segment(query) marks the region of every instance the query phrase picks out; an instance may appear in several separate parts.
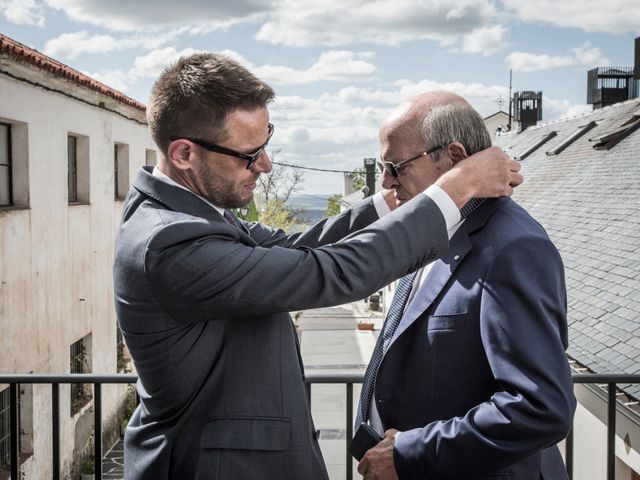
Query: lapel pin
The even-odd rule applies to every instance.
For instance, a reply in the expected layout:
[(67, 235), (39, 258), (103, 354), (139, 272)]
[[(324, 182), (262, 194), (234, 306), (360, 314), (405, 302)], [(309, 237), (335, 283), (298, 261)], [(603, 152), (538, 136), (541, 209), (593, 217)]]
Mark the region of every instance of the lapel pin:
[(454, 256), (454, 260), (456, 261), (459, 260), (460, 256), (461, 255), (457, 254)]

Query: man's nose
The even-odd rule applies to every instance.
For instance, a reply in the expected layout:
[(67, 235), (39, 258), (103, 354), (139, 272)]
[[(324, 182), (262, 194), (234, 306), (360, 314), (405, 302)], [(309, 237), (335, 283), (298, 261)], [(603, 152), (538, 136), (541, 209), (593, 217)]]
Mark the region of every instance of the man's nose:
[(384, 168), (382, 175), (382, 180), (381, 184), (384, 189), (393, 189), (397, 186), (399, 185), (398, 178), (392, 175), (385, 169)]
[(256, 173), (267, 173), (271, 172), (272, 168), (272, 163), (266, 149), (265, 149), (251, 169), (253, 171)]

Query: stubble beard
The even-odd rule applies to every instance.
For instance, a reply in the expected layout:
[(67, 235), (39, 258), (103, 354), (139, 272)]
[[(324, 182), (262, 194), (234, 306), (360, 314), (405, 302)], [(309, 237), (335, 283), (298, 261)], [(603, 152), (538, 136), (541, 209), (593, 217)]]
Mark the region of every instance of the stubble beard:
[(232, 208), (239, 208), (247, 206), (253, 199), (253, 193), (249, 192), (245, 196), (236, 190), (237, 185), (233, 182), (220, 176), (215, 174), (210, 167), (207, 162), (203, 162), (198, 173), (203, 184), (203, 188), (206, 194), (206, 198), (217, 206), (227, 209)]

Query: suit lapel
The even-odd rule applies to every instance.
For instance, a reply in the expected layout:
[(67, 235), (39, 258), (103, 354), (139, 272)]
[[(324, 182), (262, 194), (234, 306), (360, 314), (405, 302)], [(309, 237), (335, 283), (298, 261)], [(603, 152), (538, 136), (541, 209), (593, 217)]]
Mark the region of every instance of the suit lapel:
[(404, 314), (392, 340), (391, 345), (401, 335), (431, 306), (457, 269), (472, 249), (471, 235), (483, 227), (486, 222), (498, 206), (508, 200), (507, 198), (486, 200), (458, 229), (450, 241), (449, 253), (434, 263), (415, 295)]
[(448, 255), (441, 259), (436, 260), (415, 295), (404, 314), (392, 340), (392, 343), (417, 319), (427, 310), (438, 296), (453, 274), (471, 249), (471, 244), (467, 230), (465, 221), (460, 227), (450, 242), (450, 247)]

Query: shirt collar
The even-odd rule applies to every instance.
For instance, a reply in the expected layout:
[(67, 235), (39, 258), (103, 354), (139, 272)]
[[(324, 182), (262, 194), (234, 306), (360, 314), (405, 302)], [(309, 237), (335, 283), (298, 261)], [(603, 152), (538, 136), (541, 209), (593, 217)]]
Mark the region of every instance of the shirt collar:
[(176, 186), (185, 190), (197, 197), (220, 213), (220, 215), (224, 216), (224, 209), (214, 204), (207, 199), (201, 196), (196, 194), (192, 191), (186, 187), (176, 182), (172, 179), (159, 170), (159, 169), (156, 165), (153, 170), (152, 174), (159, 179), (171, 185)]

